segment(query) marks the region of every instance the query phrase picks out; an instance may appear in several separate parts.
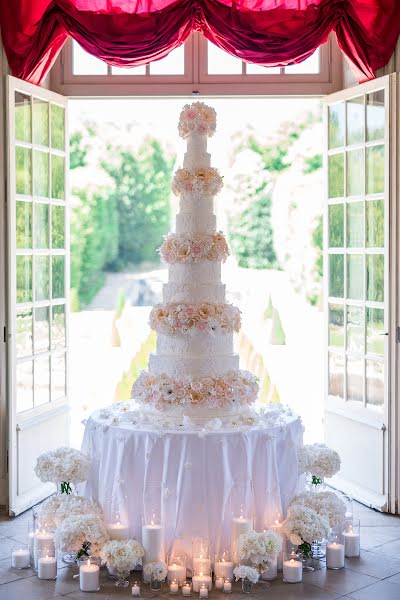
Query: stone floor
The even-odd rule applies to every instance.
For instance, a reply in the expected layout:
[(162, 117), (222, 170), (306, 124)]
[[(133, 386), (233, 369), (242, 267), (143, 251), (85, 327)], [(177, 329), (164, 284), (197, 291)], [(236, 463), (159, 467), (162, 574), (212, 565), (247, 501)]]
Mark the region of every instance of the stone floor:
[[(303, 583), (292, 585), (283, 583), (280, 579), (273, 581), (270, 587), (258, 585), (253, 588), (251, 600), (264, 596), (273, 600), (331, 600), (342, 598), (357, 600), (400, 600), (400, 517), (383, 515), (358, 504), (356, 511), (362, 522), (362, 551), (360, 559), (347, 559), (346, 568), (339, 571), (328, 571), (324, 568), (305, 574)], [(10, 568), (10, 555), (15, 542), (22, 542), (26, 541), (30, 511), (13, 520), (0, 515), (0, 600), (45, 600), (63, 596), (72, 600), (77, 600), (91, 597), (79, 590), (79, 582), (72, 576), (78, 571), (74, 568), (69, 568), (60, 563), (57, 581), (40, 581), (31, 569), (18, 571)], [(101, 600), (112, 600), (116, 598), (130, 597), (130, 588), (121, 590), (113, 587), (113, 583), (103, 573), (101, 581), (101, 590), (92, 596)], [(237, 583), (229, 600), (239, 600), (239, 595), (244, 598)], [(149, 598), (156, 596), (147, 587), (142, 585), (142, 596)], [(167, 588), (158, 594), (165, 600), (170, 597)], [(216, 600), (220, 593), (212, 592), (210, 598)], [(197, 594), (193, 594), (192, 598), (197, 598)]]

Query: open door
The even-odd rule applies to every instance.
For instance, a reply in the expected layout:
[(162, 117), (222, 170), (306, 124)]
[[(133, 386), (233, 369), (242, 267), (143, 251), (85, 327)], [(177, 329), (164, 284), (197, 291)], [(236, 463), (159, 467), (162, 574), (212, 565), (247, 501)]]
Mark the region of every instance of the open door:
[(34, 474), (34, 467), (38, 454), (69, 442), (69, 422), (67, 380), (68, 351), (69, 231), (68, 226), (67, 181), (68, 167), (67, 100), (61, 96), (13, 77), (8, 77), (8, 201), (7, 205), (8, 221), (8, 392), (9, 438), (8, 447), (9, 513), (17, 515), (53, 492), (54, 485), (41, 483)]
[(395, 482), (390, 476), (392, 460), (396, 452), (394, 440), (396, 427), (393, 415), (397, 413), (398, 398), (390, 392), (398, 370), (392, 366), (391, 354), (397, 354), (396, 302), (391, 301), (396, 282), (396, 199), (390, 171), (395, 149), (395, 111), (396, 75), (390, 75), (334, 94), (325, 98), (325, 123), (327, 135), (326, 154), (325, 268), (326, 333), (327, 331), (325, 430), (326, 443), (337, 450), (342, 458), (342, 468), (334, 483), (339, 488), (366, 504), (381, 510), (395, 510)]

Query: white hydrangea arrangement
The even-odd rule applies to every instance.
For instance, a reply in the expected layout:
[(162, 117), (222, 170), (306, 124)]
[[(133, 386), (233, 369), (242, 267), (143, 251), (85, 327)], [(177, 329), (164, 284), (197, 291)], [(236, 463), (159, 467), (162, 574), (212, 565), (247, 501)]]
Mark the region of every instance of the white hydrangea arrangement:
[(163, 582), (166, 578), (168, 573), (166, 564), (162, 560), (157, 562), (153, 562), (147, 563), (144, 567), (143, 571), (146, 576), (151, 578), (156, 581)]
[(346, 506), (342, 499), (338, 497), (335, 493), (328, 491), (324, 491), (317, 494), (310, 491), (306, 491), (294, 498), (291, 505), (300, 505), (305, 506), (313, 510), (321, 516), (325, 517), (328, 519), (330, 527), (335, 527), (344, 522), (346, 517)]
[(99, 556), (102, 548), (109, 539), (106, 528), (102, 520), (98, 516), (89, 514), (87, 515), (72, 515), (63, 520), (59, 527), (56, 530), (54, 536), (54, 542), (57, 549), (69, 553), (76, 553), (78, 558), (85, 556)]
[(41, 454), (37, 460), (35, 468), (35, 473), (40, 480), (45, 483), (50, 482), (61, 485), (61, 493), (72, 494), (71, 483), (75, 484), (86, 481), (90, 466), (90, 461), (83, 453), (75, 449), (66, 447), (59, 447), (61, 448)]
[(267, 570), (269, 561), (274, 560), (282, 549), (282, 537), (271, 530), (266, 530), (266, 531), (258, 533), (253, 530), (239, 536), (237, 543), (237, 552), (240, 560), (250, 561), (253, 564), (259, 566), (261, 571)]
[(306, 445), (298, 450), (298, 464), (300, 473), (310, 473), (312, 477), (312, 484), (317, 485), (321, 484), (324, 478), (328, 478), (332, 477), (340, 470), (341, 462), (339, 454), (334, 450), (328, 447), (324, 444), (315, 443), (315, 444)]
[(69, 494), (63, 494), (59, 495), (54, 495), (47, 499), (41, 506), (39, 510), (39, 521), (45, 523), (52, 528), (59, 527), (64, 520), (70, 516), (85, 515), (91, 514), (101, 519), (103, 518), (103, 512), (101, 508), (97, 503), (82, 496)]
[(259, 578), (259, 573), (257, 569), (253, 567), (244, 565), (239, 565), (234, 569), (234, 573), (236, 581), (247, 579), (254, 584), (258, 582)]
[(103, 563), (107, 564), (111, 569), (121, 573), (131, 571), (135, 568), (136, 565), (141, 564), (144, 551), (141, 545), (136, 540), (131, 539), (127, 540), (110, 540), (104, 545), (101, 551), (101, 558)]
[(325, 516), (320, 515), (314, 510), (304, 505), (298, 504), (293, 504), (289, 507), (286, 520), (282, 524), (282, 532), (289, 538), (290, 542), (298, 547), (305, 557), (311, 557), (311, 544), (317, 540), (322, 540), (326, 538), (330, 530), (329, 519)]

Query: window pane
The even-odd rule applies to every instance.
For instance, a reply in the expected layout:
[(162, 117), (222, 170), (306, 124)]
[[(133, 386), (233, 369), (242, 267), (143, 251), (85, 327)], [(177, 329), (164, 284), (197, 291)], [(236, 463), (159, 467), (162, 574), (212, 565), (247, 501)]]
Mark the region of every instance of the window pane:
[(344, 204), (334, 204), (328, 206), (329, 216), (329, 247), (344, 247)]
[(363, 150), (354, 150), (347, 152), (347, 196), (358, 196), (364, 193), (364, 179), (363, 172), (364, 174), (363, 161)]
[(320, 51), (318, 48), (311, 56), (302, 62), (294, 65), (286, 66), (285, 71), (286, 74), (318, 74), (320, 71)]
[(348, 306), (347, 309), (347, 349), (360, 353), (364, 353), (364, 312), (362, 307)]
[(64, 206), (52, 205), (52, 247), (56, 249), (60, 249), (64, 248), (65, 242), (65, 219)]
[(52, 198), (59, 199), (64, 199), (64, 158), (56, 155), (51, 155), (52, 173)]
[(65, 275), (64, 262), (65, 264), (64, 256), (52, 256), (52, 298), (63, 298), (65, 294), (64, 287)]
[(35, 353), (44, 351), (48, 351), (50, 347), (50, 334), (49, 311), (49, 307), (40, 307), (35, 309), (34, 335), (34, 339)]
[(328, 393), (332, 396), (336, 396), (342, 398), (344, 397), (344, 356), (340, 354), (329, 353)]
[(51, 106), (51, 147), (61, 150), (65, 150), (65, 110), (63, 107), (53, 104)]
[(364, 402), (363, 395), (363, 389), (364, 385), (363, 380), (363, 360), (350, 357), (347, 357), (347, 400), (350, 400), (360, 402)]
[(29, 361), (18, 364), (16, 368), (16, 409), (17, 413), (34, 408), (33, 407), (33, 361)]
[(382, 193), (384, 190), (384, 146), (376, 146), (372, 147), (366, 148), (367, 186), (367, 194), (378, 193)]
[(130, 76), (141, 75), (146, 75), (146, 66), (144, 65), (142, 66), (130, 68), (118, 67), (112, 66), (111, 69), (111, 74), (114, 75)]
[(27, 249), (32, 248), (32, 203), (30, 202), (16, 201), (16, 247)]
[(41, 152), (34, 149), (33, 154), (33, 162), (34, 184), (33, 188), (35, 196), (48, 197), (49, 193), (49, 157), (48, 153)]
[(30, 97), (19, 92), (15, 92), (15, 139), (21, 141), (31, 142), (31, 101)]
[(246, 73), (250, 75), (280, 75), (280, 71), (281, 71), (280, 67), (265, 67), (257, 64), (251, 63), (246, 63)]
[(329, 296), (341, 298), (344, 296), (344, 259), (343, 254), (333, 254), (329, 256), (329, 270), (330, 274), (329, 281)]
[(212, 43), (208, 41), (207, 45), (208, 57), (208, 74), (214, 75), (215, 74), (233, 74), (240, 75), (242, 72), (242, 62), (237, 58), (222, 50)]
[(35, 300), (38, 301), (45, 300), (49, 299), (49, 256), (35, 256)]
[(373, 200), (366, 202), (366, 247), (384, 247), (384, 200)]
[(151, 62), (149, 66), (150, 68), (150, 74), (155, 75), (184, 75), (184, 44), (175, 49), (171, 52), (165, 57), (157, 61)]
[(334, 304), (330, 304), (329, 307), (329, 342), (328, 342), (330, 346), (343, 347), (344, 345), (344, 310), (343, 306)]
[(367, 353), (371, 353), (375, 354), (384, 355), (385, 342), (384, 317), (384, 311), (383, 309), (367, 307), (366, 312), (367, 345)]
[(56, 354), (52, 356), (52, 395), (51, 399), (54, 401), (65, 396), (66, 396), (66, 373), (65, 354), (64, 353), (60, 354)]
[(76, 42), (73, 40), (72, 44), (73, 56), (73, 75), (107, 75), (107, 64), (88, 53)]
[(41, 203), (35, 203), (34, 212), (35, 210), (35, 249), (49, 249), (49, 205)]
[(384, 90), (380, 90), (366, 95), (366, 102), (367, 138), (368, 141), (377, 140), (383, 140), (384, 138), (385, 117), (384, 94), (385, 94)]
[(347, 101), (347, 145), (364, 142), (364, 98), (361, 96)]
[(352, 202), (347, 204), (347, 246), (353, 248), (359, 248), (364, 246), (364, 202)]
[(379, 254), (379, 255), (367, 255), (367, 300), (371, 301), (384, 302), (384, 256)]
[(17, 303), (28, 302), (32, 301), (32, 256), (17, 256), (16, 259), (16, 297)]
[(344, 146), (345, 124), (345, 106), (344, 102), (340, 102), (342, 103), (335, 104), (328, 107), (328, 117), (329, 123), (328, 144), (330, 149), (339, 147)]
[(33, 143), (36, 144), (48, 146), (49, 144), (49, 106), (48, 102), (35, 98), (33, 98), (33, 119), (32, 123), (33, 129)]
[(344, 153), (328, 156), (329, 185), (329, 198), (344, 197)]
[(32, 309), (17, 311), (16, 316), (16, 352), (17, 358), (24, 356), (33, 355), (32, 334)]
[(16, 193), (18, 194), (31, 195), (32, 191), (32, 157), (31, 150), (26, 148), (16, 147), (15, 150), (15, 166), (16, 170), (15, 174), (16, 180)]
[(384, 363), (370, 360), (366, 360), (366, 400), (367, 404), (379, 407), (384, 405)]
[(364, 299), (364, 255), (351, 254), (353, 255), (347, 255), (347, 298), (360, 300)]
[(50, 360), (47, 356), (46, 358), (42, 358), (34, 360), (34, 403), (35, 407), (42, 405), (50, 401)]
[(52, 309), (53, 318), (52, 323), (52, 349), (60, 348), (65, 346), (65, 305), (55, 305)]

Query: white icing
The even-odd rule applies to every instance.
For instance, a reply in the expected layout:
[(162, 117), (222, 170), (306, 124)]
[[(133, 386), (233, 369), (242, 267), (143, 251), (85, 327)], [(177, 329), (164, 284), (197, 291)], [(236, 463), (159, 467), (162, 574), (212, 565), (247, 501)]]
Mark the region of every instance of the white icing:
[(170, 377), (199, 376), (217, 376), (222, 375), (230, 371), (239, 369), (239, 356), (235, 354), (231, 355), (197, 356), (183, 356), (161, 355), (151, 354), (149, 361), (149, 371), (155, 375), (164, 373)]
[(187, 150), (185, 154), (183, 164), (184, 168), (192, 169), (209, 167), (211, 163), (211, 157), (209, 153), (207, 153), (207, 135), (202, 135), (192, 134), (187, 139)]
[(221, 263), (218, 261), (208, 261), (204, 262), (200, 262), (196, 263), (192, 262), (188, 263), (176, 263), (169, 266), (169, 281), (183, 284), (192, 281), (198, 284), (221, 283)]
[(228, 355), (233, 353), (233, 333), (216, 333), (211, 336), (209, 332), (199, 333), (195, 333), (177, 334), (173, 336), (159, 333), (157, 336), (157, 355), (164, 355), (191, 356), (202, 355)]
[(176, 217), (176, 234), (191, 233), (199, 233), (212, 234), (216, 232), (216, 215), (207, 213), (206, 214), (202, 213), (197, 214), (194, 212), (180, 212)]
[(179, 205), (180, 213), (184, 212), (193, 214), (201, 219), (203, 215), (206, 216), (206, 215), (210, 216), (214, 214), (214, 197), (205, 195), (200, 193), (193, 193), (187, 193), (181, 196)]
[(207, 284), (185, 283), (183, 284), (171, 282), (163, 285), (163, 302), (167, 303), (172, 302), (184, 302), (189, 303), (194, 302), (198, 303), (203, 302), (225, 302), (225, 294), (226, 288), (225, 284)]
[[(238, 403), (233, 403), (230, 409), (217, 407), (213, 408), (203, 406), (171, 407), (162, 410), (162, 414), (167, 416), (172, 419), (181, 421), (184, 416), (190, 417), (194, 424), (204, 424), (212, 419), (220, 419), (222, 423), (231, 422), (233, 417), (239, 417), (255, 413), (250, 407), (241, 405), (238, 401)], [(139, 405), (139, 409), (141, 413), (146, 415), (151, 419), (160, 414), (160, 411), (151, 406)]]

